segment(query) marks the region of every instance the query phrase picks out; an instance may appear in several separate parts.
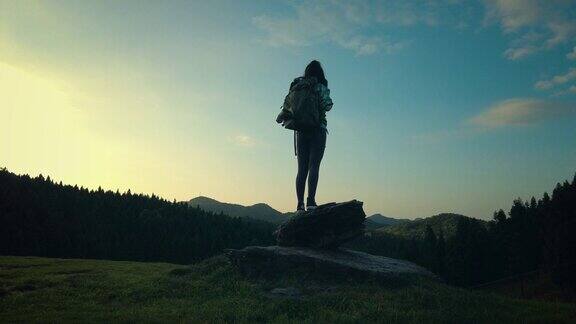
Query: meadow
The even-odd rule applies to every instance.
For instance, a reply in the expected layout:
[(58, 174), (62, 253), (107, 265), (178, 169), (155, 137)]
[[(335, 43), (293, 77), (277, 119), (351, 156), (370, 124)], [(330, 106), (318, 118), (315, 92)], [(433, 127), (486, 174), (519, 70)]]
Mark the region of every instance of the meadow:
[[(571, 304), (513, 299), (489, 293), (458, 288), (427, 279), (419, 278), (392, 279), (385, 281), (333, 278), (315, 279), (300, 273), (283, 273), (274, 278), (260, 279), (246, 279), (232, 267), (224, 256), (217, 256), (189, 266), (172, 264), (97, 260), (2, 256), (0, 260), (0, 318), (2, 322), (144, 322), (245, 322), (312, 323), (396, 322), (419, 323), (451, 322), (456, 323), (482, 323), (571, 322), (576, 316), (576, 306)], [(269, 291), (279, 287), (296, 287), (302, 294), (294, 298), (273, 296)]]

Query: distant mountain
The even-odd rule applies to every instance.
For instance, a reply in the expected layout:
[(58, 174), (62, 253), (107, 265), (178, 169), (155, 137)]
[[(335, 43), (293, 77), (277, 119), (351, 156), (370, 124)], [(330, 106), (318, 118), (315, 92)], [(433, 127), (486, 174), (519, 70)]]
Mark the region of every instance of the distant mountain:
[(429, 225), (437, 236), (441, 231), (446, 238), (451, 237), (456, 232), (456, 228), (459, 221), (464, 221), (475, 222), (483, 226), (487, 226), (487, 222), (482, 220), (477, 219), (458, 214), (448, 213), (444, 213), (425, 218), (421, 218), (411, 221), (399, 223), (379, 228), (377, 231), (402, 236), (409, 237), (423, 238), (427, 225)]
[(364, 223), (367, 230), (376, 230), (382, 227), (386, 226), (388, 225), (377, 224), (379, 223), (374, 222), (367, 218), (366, 218)]
[(366, 218), (366, 224), (367, 228), (379, 227), (388, 226), (410, 222), (410, 220), (406, 219), (398, 219), (385, 216), (384, 216), (380, 214), (375, 214)]
[(284, 222), (291, 213), (284, 214), (264, 203), (260, 203), (249, 206), (221, 202), (208, 197), (200, 196), (190, 200), (188, 204), (193, 207), (198, 207), (206, 211), (217, 213), (223, 212), (222, 213), (232, 217), (250, 218), (269, 222), (277, 224)]
[[(486, 222), (484, 221), (457, 214), (445, 213), (425, 218), (418, 218), (414, 220), (392, 218), (377, 213), (366, 218), (366, 229), (374, 231), (392, 234), (407, 237), (423, 237), (425, 232), (426, 226), (429, 224), (437, 235), (441, 230), (446, 238), (454, 234), (458, 220), (462, 218), (467, 220), (479, 222), (486, 226)], [(188, 204), (193, 207), (198, 207), (206, 211), (217, 213), (222, 213), (229, 216), (253, 219), (269, 222), (275, 224), (281, 224), (295, 213), (283, 213), (264, 203), (260, 203), (249, 206), (223, 202), (204, 196), (199, 196), (188, 201)]]

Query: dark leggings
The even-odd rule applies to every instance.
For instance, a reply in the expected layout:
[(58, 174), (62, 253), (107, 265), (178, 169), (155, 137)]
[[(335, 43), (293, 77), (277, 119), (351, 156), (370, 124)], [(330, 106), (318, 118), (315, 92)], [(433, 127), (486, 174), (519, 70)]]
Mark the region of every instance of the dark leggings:
[(296, 191), (299, 206), (303, 203), (306, 180), (308, 176), (308, 202), (312, 202), (315, 203), (315, 197), (319, 174), (319, 167), (324, 153), (326, 142), (326, 129), (322, 128), (310, 131), (299, 131), (296, 135), (296, 150), (298, 162), (298, 171), (296, 179)]

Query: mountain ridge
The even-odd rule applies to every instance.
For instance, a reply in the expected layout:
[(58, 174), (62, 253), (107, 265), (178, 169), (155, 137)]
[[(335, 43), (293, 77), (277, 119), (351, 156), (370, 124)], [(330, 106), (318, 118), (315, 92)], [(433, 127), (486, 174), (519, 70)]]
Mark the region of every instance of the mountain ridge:
[(270, 222), (276, 224), (284, 222), (292, 213), (283, 213), (277, 210), (265, 203), (257, 203), (252, 205), (246, 206), (240, 204), (221, 202), (212, 198), (204, 196), (199, 196), (188, 200), (188, 205), (201, 208), (203, 210), (215, 213), (222, 213), (232, 217), (249, 218)]
[(392, 226), (398, 224), (409, 222), (412, 220), (406, 219), (402, 219), (385, 216), (379, 213), (377, 213), (370, 216), (366, 217), (366, 227), (374, 229), (379, 228), (386, 226)]
[[(187, 204), (193, 207), (198, 207), (207, 211), (215, 213), (222, 213), (232, 217), (248, 218), (266, 221), (277, 224), (282, 223), (295, 213), (293, 212), (280, 212), (269, 205), (265, 203), (258, 203), (250, 205), (243, 205), (235, 203), (222, 202), (210, 197), (204, 196), (199, 196), (189, 200)], [(395, 218), (376, 213), (370, 216), (366, 217), (366, 227), (370, 229), (377, 229), (385, 226), (389, 226), (409, 222), (412, 220)]]
[[(449, 237), (455, 233), (458, 222), (463, 221), (476, 223), (481, 226), (488, 226), (486, 221), (455, 213), (441, 213), (427, 217), (412, 219), (414, 220), (396, 218), (385, 216), (379, 213), (376, 213), (366, 217), (365, 226), (367, 230), (400, 236), (422, 238), (427, 226), (430, 226), (436, 234), (442, 233), (445, 237)], [(188, 205), (201, 208), (203, 210), (215, 213), (222, 213), (229, 216), (252, 219), (269, 222), (275, 224), (281, 224), (295, 214), (291, 212), (284, 213), (277, 210), (265, 203), (258, 203), (246, 206), (242, 204), (221, 202), (215, 199), (204, 196), (199, 196), (188, 200)]]

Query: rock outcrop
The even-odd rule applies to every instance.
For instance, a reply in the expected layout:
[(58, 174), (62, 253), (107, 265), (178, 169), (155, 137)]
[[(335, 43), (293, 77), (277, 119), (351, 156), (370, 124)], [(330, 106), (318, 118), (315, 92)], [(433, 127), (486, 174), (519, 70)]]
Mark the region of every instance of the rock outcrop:
[(431, 277), (436, 277), (431, 272), (410, 262), (339, 248), (340, 245), (364, 233), (365, 214), (362, 208), (362, 202), (353, 200), (345, 203), (331, 203), (319, 206), (315, 210), (295, 215), (278, 227), (275, 233), (279, 246), (251, 246), (239, 250), (231, 249), (225, 251), (229, 259), (244, 275), (251, 277), (268, 277), (294, 270), (307, 276), (334, 277), (347, 278), (354, 275), (380, 277), (396, 277), (404, 275), (419, 275)]
[(381, 277), (392, 277), (404, 275), (418, 275), (430, 277), (436, 277), (431, 272), (410, 262), (380, 256), (376, 256), (361, 252), (341, 248), (328, 250), (299, 247), (292, 247), (270, 246), (266, 247), (252, 246), (237, 250), (226, 250), (229, 260), (245, 275), (252, 277), (266, 277), (292, 270), (304, 270), (310, 273), (321, 276), (331, 276), (335, 274), (347, 277), (356, 275)]
[(365, 213), (362, 208), (362, 202), (355, 200), (342, 203), (331, 203), (318, 206), (315, 210), (302, 213), (294, 216), (284, 223), (280, 225), (275, 233), (277, 240), (279, 246), (292, 246), (322, 248), (334, 248), (363, 234), (364, 228)]

